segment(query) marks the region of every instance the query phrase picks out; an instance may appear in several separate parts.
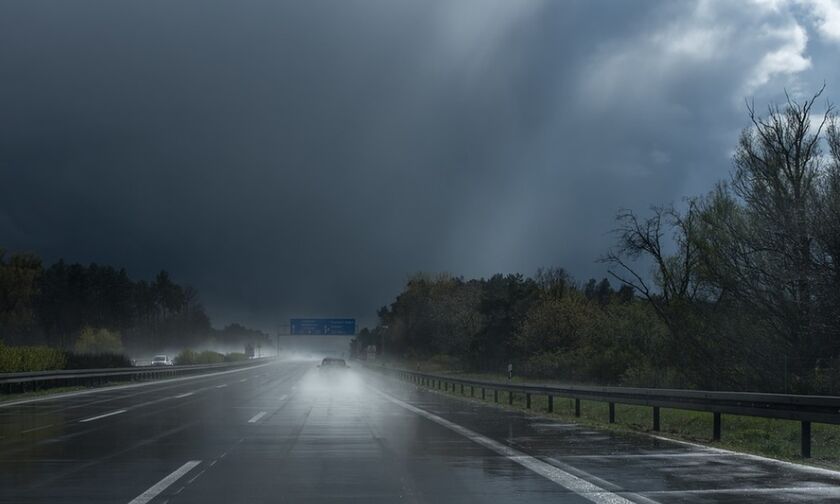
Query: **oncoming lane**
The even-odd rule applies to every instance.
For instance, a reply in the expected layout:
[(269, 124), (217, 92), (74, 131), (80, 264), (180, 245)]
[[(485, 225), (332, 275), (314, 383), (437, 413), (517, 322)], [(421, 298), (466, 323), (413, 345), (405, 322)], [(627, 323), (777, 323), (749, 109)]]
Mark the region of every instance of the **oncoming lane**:
[[(219, 374), (176, 382), (161, 382), (138, 388), (102, 389), (96, 393), (79, 396), (60, 396), (53, 399), (0, 408), (0, 502), (128, 502), (185, 461), (202, 458), (210, 460), (220, 449), (229, 447), (239, 439), (235, 426), (247, 420), (245, 408), (256, 398), (263, 402), (264, 396), (287, 391), (311, 364), (288, 363), (244, 369), (237, 373)], [(226, 388), (215, 388), (224, 383), (229, 384)]]

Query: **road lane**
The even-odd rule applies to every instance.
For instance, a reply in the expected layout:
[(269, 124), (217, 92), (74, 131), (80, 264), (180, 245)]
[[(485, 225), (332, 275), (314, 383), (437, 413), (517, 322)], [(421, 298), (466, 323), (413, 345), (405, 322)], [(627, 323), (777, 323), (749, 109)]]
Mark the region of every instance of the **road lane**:
[(143, 389), (115, 390), (0, 409), (0, 503), (129, 502), (146, 494), (150, 503), (375, 502), (660, 502), (822, 502), (840, 498), (840, 476), (836, 472), (804, 468), (640, 435), (599, 431), (549, 418), (459, 400), (363, 372), (322, 378), (313, 364), (288, 362), (226, 376), (216, 376), (174, 384), (159, 384)]

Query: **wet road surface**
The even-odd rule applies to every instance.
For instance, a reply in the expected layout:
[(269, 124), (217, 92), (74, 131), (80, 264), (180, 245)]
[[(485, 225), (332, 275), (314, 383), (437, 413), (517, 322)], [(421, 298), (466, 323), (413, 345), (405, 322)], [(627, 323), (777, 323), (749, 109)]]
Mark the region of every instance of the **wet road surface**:
[(284, 362), (196, 378), (61, 397), (14, 405), (0, 405), (0, 503), (141, 503), (414, 502), (569, 502), (623, 503), (726, 502), (840, 502), (840, 473), (680, 444), (641, 435), (602, 432), (552, 419), (466, 402), (359, 371), (322, 376), (312, 362)]

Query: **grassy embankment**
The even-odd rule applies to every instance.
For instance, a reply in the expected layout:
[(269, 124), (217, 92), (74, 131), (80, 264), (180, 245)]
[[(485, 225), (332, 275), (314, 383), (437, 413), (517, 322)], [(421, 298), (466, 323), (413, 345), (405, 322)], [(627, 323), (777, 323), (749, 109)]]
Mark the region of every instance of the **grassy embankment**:
[[(548, 402), (546, 396), (532, 396), (530, 412), (603, 429), (655, 434), (670, 438), (698, 443), (713, 447), (727, 449), (840, 470), (840, 425), (812, 424), (812, 459), (800, 458), (800, 423), (796, 421), (782, 420), (723, 414), (722, 419), (722, 440), (712, 441), (713, 418), (711, 413), (661, 408), (660, 415), (660, 432), (652, 432), (652, 407), (615, 404), (615, 424), (608, 423), (608, 406), (607, 402), (581, 401), (581, 417), (574, 417), (574, 400), (557, 396), (554, 400), (554, 413), (547, 413)], [(406, 362), (392, 362), (394, 367), (489, 381), (507, 381), (507, 376), (500, 374), (484, 374), (452, 372), (430, 363)], [(493, 394), (488, 392), (486, 400), (482, 401), (479, 390), (472, 399), (467, 388), (463, 397), (458, 389), (454, 391), (437, 391), (467, 400), (480, 402), (502, 408), (525, 410), (526, 400), (523, 394), (514, 394), (513, 405), (508, 405), (508, 392), (499, 391), (499, 404), (493, 403)], [(539, 380), (514, 377), (513, 382), (528, 382), (551, 383), (551, 380)]]

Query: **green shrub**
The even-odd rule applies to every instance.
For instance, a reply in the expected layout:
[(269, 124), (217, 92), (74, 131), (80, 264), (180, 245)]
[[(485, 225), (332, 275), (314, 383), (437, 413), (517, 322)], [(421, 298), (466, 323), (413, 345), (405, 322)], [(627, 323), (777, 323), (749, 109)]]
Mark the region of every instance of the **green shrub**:
[(224, 362), (225, 358), (223, 354), (217, 352), (211, 351), (202, 351), (198, 356), (198, 364), (211, 364)]
[(233, 352), (225, 355), (223, 359), (227, 362), (236, 362), (248, 360), (248, 356), (244, 353), (240, 352)]
[(174, 365), (188, 365), (197, 363), (197, 356), (198, 354), (194, 351), (189, 349), (185, 349), (178, 354), (173, 360)]
[(185, 349), (176, 356), (173, 364), (180, 365), (209, 364), (225, 362), (225, 356), (222, 354), (217, 352), (206, 350), (208, 351), (196, 352), (189, 349)]
[(0, 372), (23, 372), (65, 369), (65, 355), (62, 351), (45, 346), (7, 346), (0, 343)]

